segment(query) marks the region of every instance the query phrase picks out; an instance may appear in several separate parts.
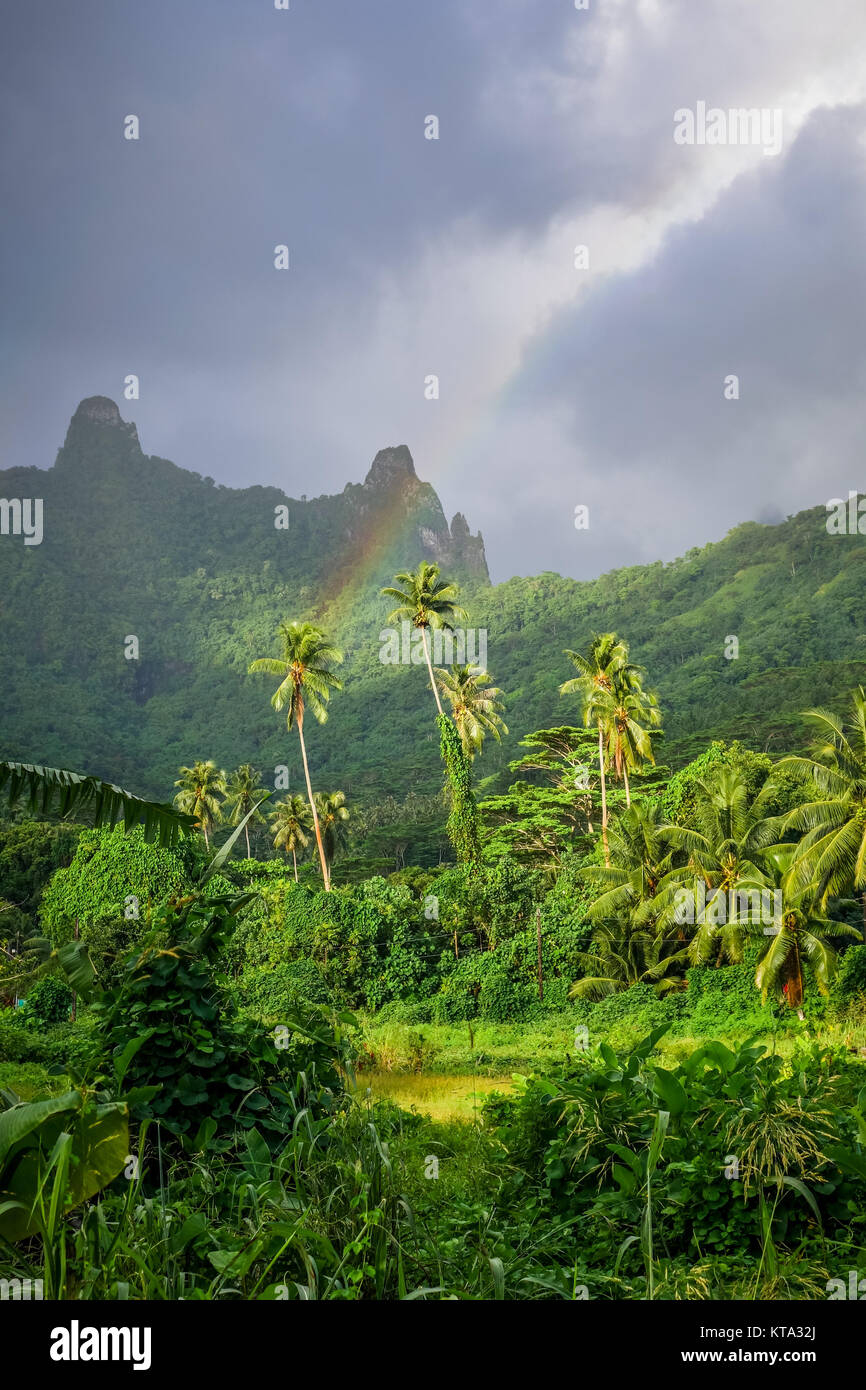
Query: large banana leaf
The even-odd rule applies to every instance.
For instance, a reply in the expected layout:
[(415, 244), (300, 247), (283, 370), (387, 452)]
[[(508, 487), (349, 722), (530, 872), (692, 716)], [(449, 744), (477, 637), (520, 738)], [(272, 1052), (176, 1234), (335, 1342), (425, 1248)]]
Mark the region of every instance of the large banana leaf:
[(55, 1177), (49, 1156), (59, 1151), (58, 1142), (71, 1143), (71, 1157), (61, 1201), (61, 1210), (70, 1210), (97, 1193), (121, 1172), (129, 1153), (128, 1107), (124, 1101), (95, 1106), (76, 1090), (50, 1100), (17, 1105), (0, 1114), (0, 1235), (11, 1241), (21, 1240), (40, 1230), (40, 1190), (47, 1206)]
[(37, 936), (31, 936), (24, 939), (24, 953), (44, 967), (54, 964), (59, 965), (69, 987), (76, 992), (88, 998), (96, 985), (96, 973), (86, 945), (82, 940), (68, 942), (60, 947), (54, 947), (49, 939)]
[(179, 812), (167, 804), (147, 801), (122, 788), (95, 778), (66, 770), (16, 762), (0, 761), (0, 798), (10, 804), (23, 803), (31, 812), (45, 814), (55, 810), (61, 815), (86, 810), (97, 826), (112, 826), (122, 819), (126, 830), (137, 824), (143, 824), (145, 840), (169, 846), (177, 842), (186, 831), (192, 830), (195, 824), (194, 818)]

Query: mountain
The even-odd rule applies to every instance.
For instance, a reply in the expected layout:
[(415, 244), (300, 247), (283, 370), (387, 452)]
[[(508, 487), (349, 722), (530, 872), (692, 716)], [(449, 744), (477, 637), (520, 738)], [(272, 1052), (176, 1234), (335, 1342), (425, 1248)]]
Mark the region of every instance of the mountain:
[(835, 701), (846, 686), (866, 678), (863, 612), (866, 593), (866, 539), (827, 534), (825, 507), (811, 509), (774, 526), (750, 523), (676, 561), (614, 571), (587, 584), (549, 573), (490, 586), (482, 540), (458, 513), (449, 527), (434, 488), (418, 479), (405, 445), (380, 450), (361, 484), (348, 484), (340, 495), (294, 499), (271, 487), (228, 488), (141, 451), (135, 424), (124, 422), (114, 401), (94, 396), (79, 405), (52, 469), (10, 469), (0, 474), (2, 499), (42, 499), (42, 543), (27, 544), (24, 534), (0, 534), (0, 642), (3, 755), (81, 768), (150, 795), (169, 796), (179, 765), (207, 756), (227, 767), (251, 760), (272, 784), (274, 767), (288, 765), (292, 789), (301, 787), (296, 742), (269, 704), (273, 681), (245, 674), (251, 658), (276, 652), (276, 627), (287, 616), (319, 620), (345, 649), (344, 691), (334, 696), (328, 725), (309, 729), (310, 760), (317, 782), (360, 799), (436, 789), (440, 781), (433, 701), (423, 667), (383, 664), (388, 604), (378, 593), (396, 571), (430, 558), (459, 583), (474, 625), (486, 633), (487, 665), (508, 696), (509, 737), (501, 748), (489, 746), (477, 768), (480, 776), (500, 773), (525, 731), (578, 718), (574, 703), (559, 699), (558, 686), (572, 671), (562, 649), (584, 647), (594, 631), (617, 629), (646, 666), (666, 712), (666, 761), (680, 762), (713, 736), (738, 737), (775, 753), (803, 739), (798, 712), (812, 703)]

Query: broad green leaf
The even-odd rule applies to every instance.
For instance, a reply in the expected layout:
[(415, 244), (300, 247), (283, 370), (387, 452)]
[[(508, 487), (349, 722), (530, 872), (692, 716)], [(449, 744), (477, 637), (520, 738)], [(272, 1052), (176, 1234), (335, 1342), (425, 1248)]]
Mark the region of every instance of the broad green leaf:
[(656, 1067), (653, 1071), (653, 1081), (654, 1087), (670, 1113), (676, 1116), (681, 1114), (685, 1108), (687, 1099), (686, 1094), (681, 1084), (673, 1074), (662, 1068)]

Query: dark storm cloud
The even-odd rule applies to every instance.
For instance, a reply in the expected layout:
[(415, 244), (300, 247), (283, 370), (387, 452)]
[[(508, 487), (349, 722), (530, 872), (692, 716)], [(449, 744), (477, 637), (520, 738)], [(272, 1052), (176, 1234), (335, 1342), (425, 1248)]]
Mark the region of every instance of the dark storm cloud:
[[(549, 497), (550, 566), (589, 576), (616, 563), (668, 558), (747, 519), (774, 520), (866, 484), (861, 427), (866, 371), (862, 321), (866, 292), (866, 267), (860, 250), (866, 241), (866, 107), (818, 112), (806, 126), (784, 164), (742, 176), (701, 224), (672, 231), (662, 252), (649, 266), (609, 283), (580, 307), (563, 312), (546, 336), (544, 350), (523, 373), (501, 435), (521, 434), (521, 422), (563, 411), (562, 433), (577, 443), (586, 467), (575, 473), (564, 453), (548, 461), (532, 505), (539, 514)], [(591, 504), (590, 532), (574, 534), (569, 500)], [(733, 373), (739, 378), (739, 400), (725, 399), (724, 382)], [(523, 521), (513, 526), (517, 549)]]
[[(4, 330), (0, 371), (2, 464), (49, 464), (79, 398), (108, 393), (137, 421), (144, 448), (231, 484), (269, 482), (312, 495), (361, 477), (379, 446), (406, 441), (447, 505), (483, 529), (496, 577), (553, 567), (584, 576), (619, 563), (678, 553), (771, 506), (785, 512), (825, 497), (831, 472), (850, 473), (863, 354), (852, 325), (862, 281), (862, 152), (855, 110), (820, 113), (822, 101), (862, 96), (848, 66), (865, 23), (854, 0), (829, 0), (819, 16), (806, 0), (762, 6), (707, 0), (698, 17), (687, 0), (608, 0), (580, 14), (565, 0), (502, 0), (489, 4), (294, 0), (287, 14), (263, 0), (88, 0), (52, 7), (7, 0), (0, 114), (4, 204)], [(793, 92), (806, 125), (794, 147), (739, 176), (671, 140), (672, 111), (699, 98), (771, 106)], [(617, 246), (605, 282), (577, 300), (571, 248), (595, 228), (594, 255)], [(593, 530), (578, 538), (569, 520), (578, 501), (593, 502)], [(719, 373), (741, 374), (742, 400), (722, 402)], [(633, 499), (624, 523), (608, 495), (615, 480)], [(284, 277), (273, 270), (273, 246), (288, 243), (293, 267)], [(429, 372), (441, 375), (442, 399), (426, 403), (421, 384)], [(141, 376), (142, 400), (121, 401), (123, 377)], [(423, 140), (423, 117), (434, 112), (442, 122), (439, 142)], [(122, 140), (125, 114), (141, 117), (141, 141)]]

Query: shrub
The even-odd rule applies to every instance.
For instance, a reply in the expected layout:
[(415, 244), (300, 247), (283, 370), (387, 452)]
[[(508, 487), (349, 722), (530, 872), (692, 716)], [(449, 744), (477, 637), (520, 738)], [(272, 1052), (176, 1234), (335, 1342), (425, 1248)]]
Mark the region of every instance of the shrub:
[(49, 1066), (61, 1066), (68, 1070), (74, 1070), (80, 1067), (92, 1049), (93, 1018), (86, 1015), (75, 1024), (60, 1023), (41, 1031), (29, 1026), (21, 1015), (23, 1010), (15, 1014), (12, 1010), (0, 1015), (0, 1062), (18, 1063), (31, 1062)]
[(832, 987), (831, 996), (837, 1010), (844, 1014), (860, 996), (866, 996), (866, 944), (849, 946), (842, 957)]
[(93, 1061), (102, 1074), (134, 1092), (129, 1114), (134, 1120), (157, 1119), (163, 1129), (191, 1148), (233, 1149), (241, 1132), (257, 1127), (275, 1147), (283, 1142), (299, 1108), (307, 1107), (313, 1118), (343, 1104), (343, 1083), (337, 1066), (344, 1055), (340, 1034), (307, 1009), (299, 1020), (286, 1018), (281, 1037), (254, 1019), (241, 1017), (231, 996), (221, 985), (221, 953), (244, 898), (195, 898), (170, 899), (155, 911), (148, 939), (125, 960), (122, 982), (102, 995), (93, 1006), (98, 1022)]
[(68, 1021), (73, 999), (72, 991), (61, 979), (52, 974), (38, 979), (30, 988), (20, 1012), (26, 1023), (38, 1029), (44, 1029), (54, 1024)]
[(282, 963), (274, 967), (262, 967), (245, 971), (234, 987), (236, 998), (243, 1007), (263, 1019), (276, 1022), (300, 1005), (318, 1004), (323, 1005), (333, 1003), (333, 993), (315, 961), (299, 959)]

